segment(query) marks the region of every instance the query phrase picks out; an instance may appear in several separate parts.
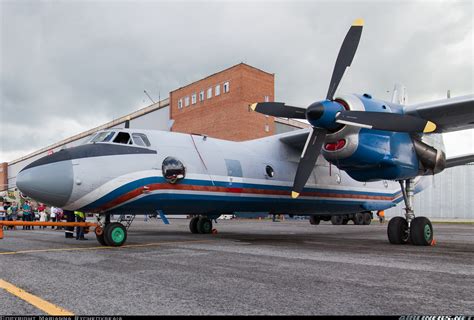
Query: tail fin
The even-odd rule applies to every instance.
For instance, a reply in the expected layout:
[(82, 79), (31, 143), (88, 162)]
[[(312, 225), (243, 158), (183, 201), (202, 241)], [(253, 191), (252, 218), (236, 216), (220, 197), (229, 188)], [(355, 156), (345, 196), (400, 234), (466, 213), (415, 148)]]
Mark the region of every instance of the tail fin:
[(408, 102), (407, 90), (405, 86), (399, 83), (396, 83), (394, 86), (392, 97), (392, 101), (391, 102), (403, 105), (406, 105)]

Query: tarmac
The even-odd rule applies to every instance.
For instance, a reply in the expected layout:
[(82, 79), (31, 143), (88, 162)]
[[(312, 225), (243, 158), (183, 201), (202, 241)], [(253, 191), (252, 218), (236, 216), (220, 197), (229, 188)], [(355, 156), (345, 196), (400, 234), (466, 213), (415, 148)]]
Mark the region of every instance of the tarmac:
[(220, 220), (214, 226), (219, 233), (206, 235), (190, 234), (187, 219), (171, 219), (169, 226), (154, 218), (145, 223), (139, 216), (130, 228), (126, 245), (118, 248), (100, 246), (92, 233), (87, 234), (88, 242), (64, 238), (64, 232), (55, 230), (5, 231), (5, 238), (0, 241), (0, 315), (41, 315), (56, 314), (93, 315), (474, 315), (474, 266), (474, 224), (434, 224), (434, 235), (437, 242), (435, 246), (390, 245), (387, 240), (386, 226), (374, 222), (368, 226), (335, 226), (324, 222), (316, 226), (310, 225), (308, 220), (289, 220), (278, 222), (263, 220)]

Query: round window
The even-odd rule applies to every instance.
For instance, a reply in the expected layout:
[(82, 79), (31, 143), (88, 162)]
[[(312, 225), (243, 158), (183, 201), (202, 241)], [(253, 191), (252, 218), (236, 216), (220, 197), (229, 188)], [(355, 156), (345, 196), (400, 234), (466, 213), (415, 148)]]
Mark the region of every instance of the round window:
[(171, 183), (175, 183), (179, 180), (183, 179), (185, 176), (185, 168), (182, 162), (179, 160), (173, 157), (168, 157), (166, 158), (165, 158), (162, 164), (162, 170), (163, 176), (167, 181)]
[(266, 173), (267, 176), (271, 178), (274, 177), (274, 169), (269, 165), (267, 165), (265, 169)]

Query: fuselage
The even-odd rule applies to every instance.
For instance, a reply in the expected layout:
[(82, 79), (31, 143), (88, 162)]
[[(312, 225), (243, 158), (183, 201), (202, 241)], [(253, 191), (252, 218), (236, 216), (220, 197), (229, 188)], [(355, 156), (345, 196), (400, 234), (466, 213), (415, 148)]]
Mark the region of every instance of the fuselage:
[[(402, 199), (399, 183), (392, 181), (358, 182), (320, 156), (308, 182), (300, 197), (296, 199), (291, 199), (291, 189), (301, 151), (281, 142), (280, 138), (291, 133), (282, 134), (260, 139), (242, 142), (225, 141), (202, 136), (152, 130), (110, 129), (100, 137), (110, 136), (107, 141), (98, 137), (100, 132), (86, 144), (61, 151), (38, 160), (23, 169), (17, 177), (17, 184), (20, 190), (34, 199), (69, 210), (79, 210), (98, 213), (103, 212), (137, 214), (150, 214), (160, 210), (167, 214), (203, 214), (214, 215), (239, 212), (258, 212), (300, 214), (342, 214), (373, 210), (382, 210), (393, 206)], [(164, 177), (163, 162), (167, 158), (172, 160), (170, 172), (178, 173), (174, 178)], [(147, 140), (135, 141), (137, 135), (144, 135)], [(128, 142), (122, 138), (127, 136), (131, 137)], [(177, 162), (183, 167), (176, 167)]]

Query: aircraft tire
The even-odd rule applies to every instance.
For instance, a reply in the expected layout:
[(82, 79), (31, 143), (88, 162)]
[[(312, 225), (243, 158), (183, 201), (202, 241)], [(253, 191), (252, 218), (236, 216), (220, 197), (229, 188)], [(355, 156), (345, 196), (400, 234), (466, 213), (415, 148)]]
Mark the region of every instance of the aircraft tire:
[(372, 216), (371, 218), (371, 213), (367, 211), (362, 213), (363, 219), (363, 224), (365, 225), (369, 225), (371, 224)]
[(199, 218), (200, 217), (196, 216), (191, 218), (189, 226), (191, 233), (195, 234), (199, 233), (197, 227), (198, 222)]
[(364, 223), (364, 218), (362, 213), (358, 212), (359, 213), (354, 214), (354, 216), (353, 220), (355, 225), (363, 225)]
[(100, 235), (96, 234), (96, 238), (99, 243), (104, 246), (107, 246), (107, 244), (106, 244), (104, 235), (103, 233)]
[(390, 219), (387, 230), (388, 238), (390, 243), (393, 244), (406, 244), (408, 241), (409, 236), (408, 231), (408, 224), (406, 219), (402, 217), (395, 217), (391, 219)]
[(432, 244), (433, 238), (433, 228), (431, 223), (429, 219), (425, 217), (417, 217), (412, 220), (410, 227), (410, 240), (413, 245), (424, 246), (428, 246)]
[(346, 217), (344, 217), (342, 223), (342, 225), (347, 225), (349, 221), (350, 220)]
[(197, 229), (200, 234), (208, 234), (212, 232), (212, 222), (209, 218), (205, 217), (200, 217), (197, 223)]
[(335, 215), (331, 217), (331, 223), (334, 225), (342, 225), (343, 223), (344, 217), (339, 215)]
[(117, 247), (123, 245), (125, 242), (127, 238), (127, 232), (126, 228), (122, 224), (117, 222), (114, 222), (107, 225), (106, 226), (104, 230), (104, 239), (107, 246), (113, 246)]
[(310, 224), (313, 225), (319, 225), (321, 220), (320, 217), (316, 216), (310, 216)]

